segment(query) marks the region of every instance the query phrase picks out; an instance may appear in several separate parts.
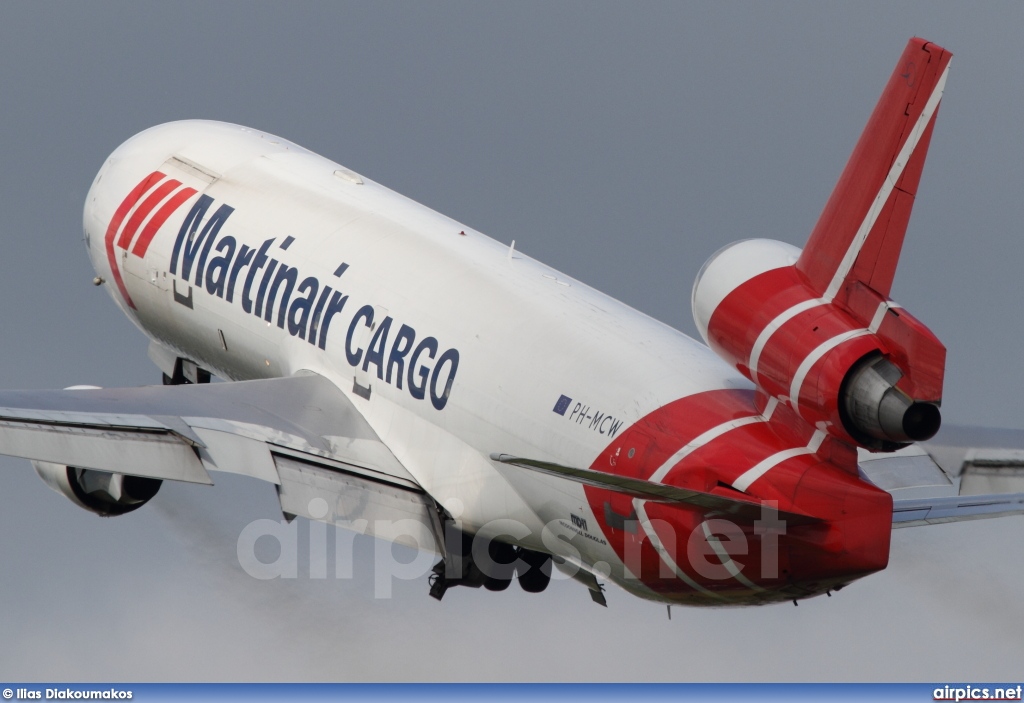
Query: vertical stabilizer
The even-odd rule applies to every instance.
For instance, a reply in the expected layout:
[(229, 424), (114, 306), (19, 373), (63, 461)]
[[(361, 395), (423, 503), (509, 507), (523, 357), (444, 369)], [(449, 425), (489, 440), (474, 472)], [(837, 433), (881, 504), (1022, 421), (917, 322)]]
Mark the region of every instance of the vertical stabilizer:
[(860, 282), (886, 298), (889, 294), (947, 76), (951, 53), (933, 43), (916, 38), (910, 40), (872, 114), (796, 265), (825, 300), (843, 302), (851, 283)]

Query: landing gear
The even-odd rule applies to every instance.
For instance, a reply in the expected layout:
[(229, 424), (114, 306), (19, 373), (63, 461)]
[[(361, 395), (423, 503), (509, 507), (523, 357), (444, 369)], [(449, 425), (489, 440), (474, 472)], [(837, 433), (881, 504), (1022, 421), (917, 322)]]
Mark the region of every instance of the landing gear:
[(169, 376), (165, 372), (162, 376), (163, 380), (163, 385), (174, 385), (197, 384), (209, 383), (211, 379), (211, 373), (201, 368), (194, 362), (180, 358), (178, 358), (175, 363), (173, 375)]
[(488, 578), (477, 565), (472, 556), (473, 537), (454, 527), (451, 522), (447, 522), (444, 531), (444, 543), (445, 551), (444, 558), (433, 567), (433, 572), (429, 579), (431, 597), (441, 601), (448, 588), (455, 586), (465, 586), (478, 589)]
[(486, 571), (491, 572), (485, 579), (484, 586), (487, 590), (497, 592), (506, 590), (510, 584), (516, 569), (517, 552), (516, 548), (505, 543), (490, 540), (488, 544), (488, 556), (491, 563)]
[(513, 578), (517, 577), (523, 590), (532, 593), (543, 592), (550, 581), (552, 564), (550, 555), (513, 546), (493, 539), (485, 540), (471, 536), (455, 528), (449, 523), (445, 530), (445, 557), (435, 565), (429, 581), (431, 597), (441, 601), (447, 589), (454, 586), (483, 587), (490, 591), (503, 591), (508, 588)]
[(551, 577), (552, 563), (550, 555), (520, 548), (519, 553), (520, 560), (517, 564), (516, 569), (520, 585), (523, 590), (530, 593), (539, 593), (544, 591), (550, 582)]

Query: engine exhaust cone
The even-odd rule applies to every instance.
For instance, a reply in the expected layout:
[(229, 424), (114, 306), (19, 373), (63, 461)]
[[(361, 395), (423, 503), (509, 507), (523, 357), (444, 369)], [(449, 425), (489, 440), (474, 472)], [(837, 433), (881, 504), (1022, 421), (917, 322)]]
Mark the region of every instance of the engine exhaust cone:
[(843, 418), (849, 432), (868, 446), (889, 451), (903, 444), (930, 439), (937, 433), (941, 423), (941, 414), (936, 404), (914, 400), (895, 386), (904, 373), (885, 357), (873, 356), (863, 360), (850, 371), (841, 391), (841, 407), (844, 411)]
[(936, 405), (928, 403), (915, 402), (908, 408), (903, 418), (903, 431), (912, 441), (925, 441), (935, 436), (941, 425), (941, 413)]

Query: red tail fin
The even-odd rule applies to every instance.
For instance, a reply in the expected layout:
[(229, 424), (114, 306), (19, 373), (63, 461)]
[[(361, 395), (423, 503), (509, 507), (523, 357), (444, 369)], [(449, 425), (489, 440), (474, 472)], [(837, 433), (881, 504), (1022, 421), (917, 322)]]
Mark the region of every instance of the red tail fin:
[(951, 53), (933, 43), (915, 37), (908, 44), (866, 126), (796, 265), (810, 280), (813, 288), (829, 301), (841, 297), (851, 282), (862, 282), (884, 297), (889, 296), (897, 264), (947, 75)]

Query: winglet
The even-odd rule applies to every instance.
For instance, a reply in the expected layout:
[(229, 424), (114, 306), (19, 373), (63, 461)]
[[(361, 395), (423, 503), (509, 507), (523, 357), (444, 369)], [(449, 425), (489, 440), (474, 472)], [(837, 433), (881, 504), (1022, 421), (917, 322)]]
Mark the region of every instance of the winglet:
[(919, 38), (910, 40), (876, 106), (796, 265), (826, 301), (841, 298), (851, 282), (862, 282), (884, 297), (889, 296), (909, 217), (920, 179), (939, 104), (948, 74), (951, 53), (937, 45)]

